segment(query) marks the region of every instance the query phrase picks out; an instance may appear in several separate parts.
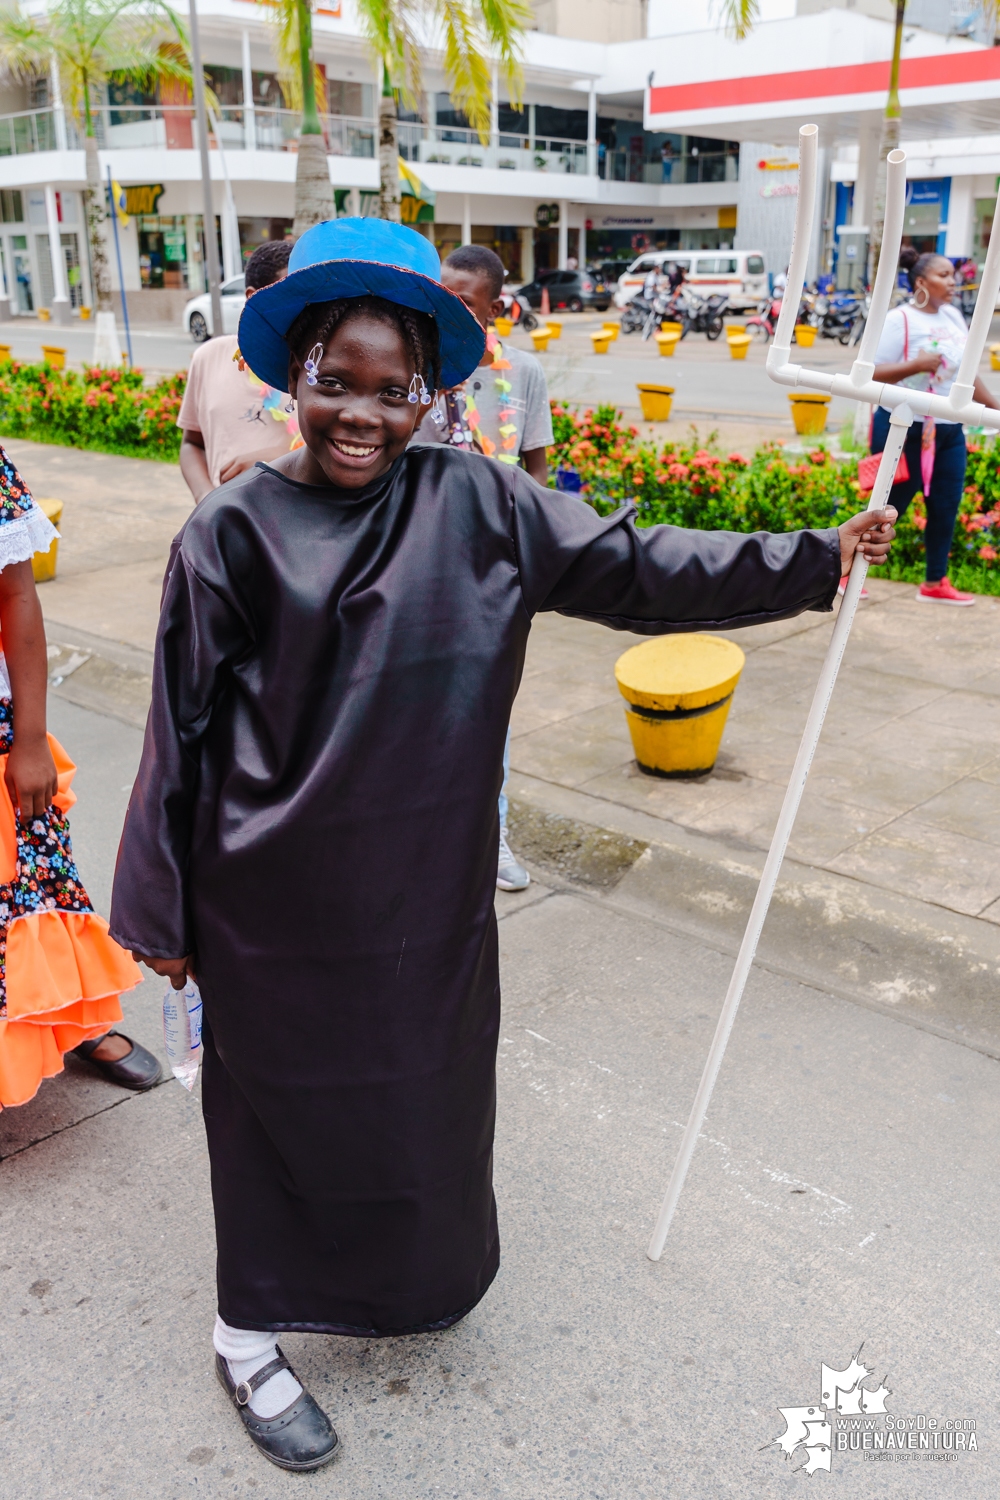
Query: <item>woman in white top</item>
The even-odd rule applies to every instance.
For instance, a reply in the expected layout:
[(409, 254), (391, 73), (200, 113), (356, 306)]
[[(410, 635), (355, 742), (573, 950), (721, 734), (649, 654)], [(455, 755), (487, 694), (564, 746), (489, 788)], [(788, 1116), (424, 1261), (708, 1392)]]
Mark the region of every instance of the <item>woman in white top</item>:
[[(946, 395), (954, 383), (968, 336), (967, 324), (952, 303), (956, 282), (953, 264), (944, 256), (930, 252), (920, 255), (908, 246), (900, 254), (900, 265), (908, 274), (913, 296), (908, 304), (893, 309), (887, 316), (876, 354), (874, 379)], [(923, 492), (928, 516), (925, 533), (926, 579), (916, 596), (923, 601), (955, 605), (972, 605), (974, 596), (957, 592), (947, 577), (948, 559), (965, 478), (966, 447), (962, 424), (929, 419), (915, 421), (908, 433), (904, 453), (909, 478), (893, 486), (890, 501), (901, 518), (916, 493)], [(888, 437), (890, 411), (879, 406), (873, 416), (871, 452), (882, 452)], [(975, 382), (975, 399), (991, 409), (1000, 406), (978, 375)]]

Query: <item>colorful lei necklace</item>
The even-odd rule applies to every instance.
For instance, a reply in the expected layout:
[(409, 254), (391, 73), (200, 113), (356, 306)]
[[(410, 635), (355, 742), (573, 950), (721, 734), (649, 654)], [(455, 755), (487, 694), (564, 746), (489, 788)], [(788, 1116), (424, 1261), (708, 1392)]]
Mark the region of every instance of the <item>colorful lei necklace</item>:
[(487, 456), (494, 456), (498, 461), (513, 465), (518, 465), (518, 434), (515, 420), (516, 411), (508, 399), (512, 386), (503, 373), (511, 368), (510, 362), (503, 357), (502, 345), (494, 329), (487, 331), (487, 349), (493, 356), (490, 368), (495, 374), (495, 385), (500, 397), (499, 419), (500, 452), (497, 444), (481, 430), (481, 415), (476, 404), (474, 392), (466, 386), (461, 393), (464, 400), (464, 411), (459, 417), (457, 413), (450, 423), (450, 441), (456, 446), (473, 447)]

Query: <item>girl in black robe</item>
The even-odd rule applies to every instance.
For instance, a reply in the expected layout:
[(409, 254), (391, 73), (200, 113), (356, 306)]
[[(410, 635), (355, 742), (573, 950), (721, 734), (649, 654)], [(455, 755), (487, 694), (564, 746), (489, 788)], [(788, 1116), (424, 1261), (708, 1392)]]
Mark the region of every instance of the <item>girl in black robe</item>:
[(860, 517), (838, 530), (746, 535), (636, 528), (630, 507), (604, 521), (580, 499), (540, 487), (523, 472), (441, 445), (406, 448), (432, 389), (464, 379), (482, 357), (483, 331), (457, 298), (437, 285), (434, 248), (418, 233), (375, 220), (341, 220), (309, 230), (293, 248), (287, 280), (255, 294), (240, 322), (241, 353), (260, 378), (295, 394), (304, 448), (245, 473), (202, 500), (174, 544), (164, 590), (145, 747), (122, 838), (111, 919), (114, 937), (179, 986), (196, 971), (205, 1003), (203, 1096), (218, 1240), (217, 1370), (260, 1450), (283, 1467), (316, 1468), (338, 1448), (331, 1424), (285, 1366), (274, 1336), (285, 1329), (378, 1337), (445, 1328), (483, 1297), (498, 1268), (499, 1246), (491, 1174), (500, 1000), (494, 898), (502, 749), (533, 615), (549, 609), (638, 633), (747, 625), (829, 608), (857, 545), (877, 561), (892, 534), (885, 517)]

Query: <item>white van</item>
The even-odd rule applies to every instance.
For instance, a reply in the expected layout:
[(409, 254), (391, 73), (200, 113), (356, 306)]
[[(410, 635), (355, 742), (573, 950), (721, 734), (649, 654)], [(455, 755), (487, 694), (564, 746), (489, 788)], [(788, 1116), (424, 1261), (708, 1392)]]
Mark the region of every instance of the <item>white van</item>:
[(763, 255), (758, 251), (649, 251), (637, 258), (619, 279), (614, 301), (620, 309), (639, 292), (649, 271), (673, 263), (686, 271), (686, 283), (704, 295), (726, 294), (731, 307), (738, 310), (755, 306), (768, 295), (768, 282)]

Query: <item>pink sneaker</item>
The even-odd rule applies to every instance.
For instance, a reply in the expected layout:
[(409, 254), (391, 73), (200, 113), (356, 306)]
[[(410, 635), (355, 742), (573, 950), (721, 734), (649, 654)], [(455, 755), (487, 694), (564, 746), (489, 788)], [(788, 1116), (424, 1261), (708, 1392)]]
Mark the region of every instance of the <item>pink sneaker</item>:
[[(844, 595), (850, 575), (846, 575), (841, 578), (837, 591), (840, 596)], [(859, 596), (860, 599), (867, 599), (869, 596), (868, 590), (863, 586)]]
[(946, 577), (935, 583), (926, 582), (920, 586), (916, 597), (920, 601), (932, 602), (958, 606), (970, 606), (974, 604), (975, 600), (973, 595), (957, 591)]

